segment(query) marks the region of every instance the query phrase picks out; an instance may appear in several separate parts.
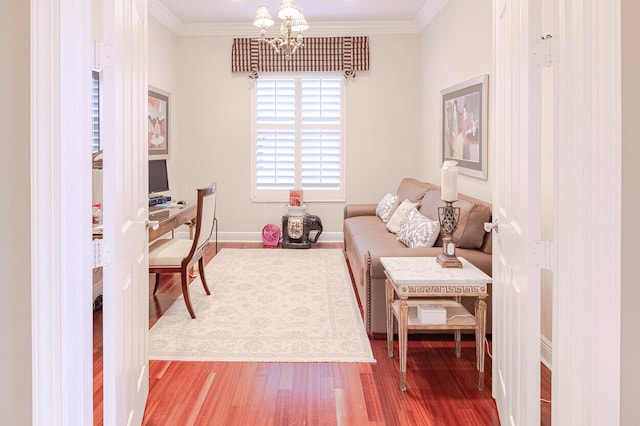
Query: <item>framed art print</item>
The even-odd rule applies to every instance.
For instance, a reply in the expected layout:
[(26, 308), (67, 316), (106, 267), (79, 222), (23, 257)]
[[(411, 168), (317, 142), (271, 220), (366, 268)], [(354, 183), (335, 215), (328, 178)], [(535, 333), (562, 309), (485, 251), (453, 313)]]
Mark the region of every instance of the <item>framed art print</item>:
[(441, 164), (449, 160), (456, 160), (460, 174), (487, 180), (487, 111), (488, 75), (483, 75), (461, 83), (441, 91), (442, 97), (442, 119)]
[(169, 94), (154, 88), (150, 87), (148, 91), (148, 149), (149, 155), (168, 155), (169, 151)]

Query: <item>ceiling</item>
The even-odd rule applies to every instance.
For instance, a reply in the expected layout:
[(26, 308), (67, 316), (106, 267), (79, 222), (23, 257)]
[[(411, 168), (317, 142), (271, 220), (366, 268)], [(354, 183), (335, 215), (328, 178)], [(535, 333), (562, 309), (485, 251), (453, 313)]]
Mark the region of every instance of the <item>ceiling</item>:
[[(304, 13), (312, 31), (315, 26), (323, 27), (325, 34), (327, 28), (339, 26), (343, 22), (342, 28), (356, 26), (360, 32), (370, 27), (373, 32), (377, 28), (386, 28), (386, 32), (418, 32), (444, 5), (448, 0), (296, 0), (297, 7)], [(255, 32), (252, 22), (258, 5), (266, 5), (276, 20), (280, 0), (149, 0), (149, 14), (178, 34), (186, 34), (208, 32), (220, 32), (226, 29), (237, 33), (238, 29)]]

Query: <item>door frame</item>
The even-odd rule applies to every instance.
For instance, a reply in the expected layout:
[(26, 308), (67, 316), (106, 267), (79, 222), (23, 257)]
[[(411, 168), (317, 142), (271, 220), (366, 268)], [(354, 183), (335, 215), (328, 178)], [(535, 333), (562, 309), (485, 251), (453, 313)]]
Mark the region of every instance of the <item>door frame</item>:
[(620, 0), (560, 0), (557, 5), (556, 18), (558, 57), (555, 76), (555, 184), (557, 189), (555, 197), (554, 237), (557, 252), (553, 256), (554, 267), (552, 424), (620, 424), (621, 245), (621, 28)]
[[(558, 25), (557, 127), (555, 157), (563, 167), (556, 166), (555, 175), (557, 184), (555, 230), (556, 252), (554, 256), (557, 277), (554, 289), (553, 424), (563, 424), (570, 420), (589, 419), (591, 424), (617, 424), (620, 417), (620, 353), (621, 221), (620, 0), (593, 0), (582, 3), (560, 0), (559, 5), (563, 19)], [(33, 423), (69, 424), (73, 423), (92, 424), (92, 361), (91, 340), (92, 318), (81, 305), (92, 297), (90, 286), (75, 287), (76, 280), (90, 282), (91, 249), (82, 242), (90, 240), (90, 161), (89, 144), (83, 142), (88, 134), (83, 113), (83, 97), (72, 81), (76, 74), (68, 71), (83, 64), (89, 69), (90, 3), (79, 0), (31, 0), (31, 97), (32, 333), (32, 361)], [(79, 191), (65, 191), (67, 182), (81, 182)], [(580, 104), (589, 106), (570, 112), (567, 108)], [(584, 57), (590, 57), (592, 68), (584, 67)], [(591, 179), (583, 179), (587, 171), (595, 173)], [(612, 284), (602, 292), (602, 282)], [(73, 56), (73, 52), (83, 52), (87, 55)], [(593, 336), (597, 336), (599, 344), (593, 345)], [(581, 214), (594, 208), (590, 216)], [(597, 102), (588, 96), (597, 96)]]
[[(91, 182), (90, 113), (90, 77), (91, 3), (81, 0), (30, 0), (31, 37), (30, 58), (31, 77), (30, 90), (31, 122), (30, 127), (31, 229), (32, 403), (32, 424), (93, 424), (92, 286), (86, 284), (92, 281), (91, 214)], [(88, 84), (77, 84), (84, 72)]]

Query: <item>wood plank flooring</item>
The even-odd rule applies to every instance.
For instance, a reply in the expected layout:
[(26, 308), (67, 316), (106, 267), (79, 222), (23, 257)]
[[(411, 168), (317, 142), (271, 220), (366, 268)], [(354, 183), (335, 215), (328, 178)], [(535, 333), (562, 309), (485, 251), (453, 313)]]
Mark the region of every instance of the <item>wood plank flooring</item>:
[[(477, 376), (473, 341), (470, 336), (463, 341), (462, 357), (457, 360), (452, 335), (416, 335), (409, 338), (407, 362), (407, 392), (400, 392), (397, 340), (393, 359), (388, 357), (384, 338), (370, 340), (377, 364), (337, 363), (250, 363), (149, 361), (150, 389), (143, 425), (457, 425), (498, 425), (499, 421), (494, 400), (491, 395), (491, 360), (487, 357), (485, 365), (485, 391), (481, 392), (476, 389)], [(156, 297), (152, 296), (153, 276), (149, 277), (150, 295), (150, 327), (154, 324), (181, 293), (178, 275), (163, 274)], [(94, 315), (94, 424), (103, 424), (102, 385), (102, 314), (98, 310)], [(254, 244), (222, 244), (218, 247), (248, 248), (261, 246)], [(342, 244), (325, 244), (316, 247), (341, 248)], [(550, 374), (542, 385), (550, 389)], [(550, 404), (541, 403), (542, 411), (547, 406), (550, 419)], [(210, 252), (207, 261), (215, 255)]]

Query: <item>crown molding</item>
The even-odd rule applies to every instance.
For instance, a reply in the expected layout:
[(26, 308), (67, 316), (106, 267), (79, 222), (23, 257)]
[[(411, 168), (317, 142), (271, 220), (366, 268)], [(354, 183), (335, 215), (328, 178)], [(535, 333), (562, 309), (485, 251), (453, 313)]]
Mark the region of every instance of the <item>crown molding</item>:
[[(376, 34), (414, 34), (419, 32), (419, 28), (415, 21), (377, 21), (379, 22), (343, 21), (337, 22), (313, 22), (312, 27), (308, 30), (304, 32), (305, 36), (342, 36)], [(182, 24), (177, 31), (169, 27), (176, 34), (182, 36), (221, 36), (244, 37), (258, 37), (258, 30), (251, 23), (244, 22), (240, 23), (200, 23)], [(272, 33), (276, 35), (275, 29)], [(268, 31), (266, 36), (270, 36)]]
[(148, 11), (149, 15), (156, 19), (157, 21), (171, 31), (176, 34), (180, 34), (181, 29), (183, 25), (181, 21), (168, 9), (160, 1), (156, 0), (148, 0)]
[(449, 0), (428, 0), (417, 14), (415, 19), (419, 28), (419, 31), (421, 31), (433, 20), (446, 4)]
[[(387, 21), (313, 21), (310, 29), (304, 33), (309, 36), (335, 36), (358, 35), (389, 34), (416, 34), (422, 31), (444, 6), (448, 0), (428, 0), (413, 20)], [(257, 30), (248, 22), (192, 23), (184, 24), (168, 9), (158, 0), (149, 0), (148, 5), (149, 14), (164, 26), (175, 34), (181, 36), (210, 36), (257, 37)]]

